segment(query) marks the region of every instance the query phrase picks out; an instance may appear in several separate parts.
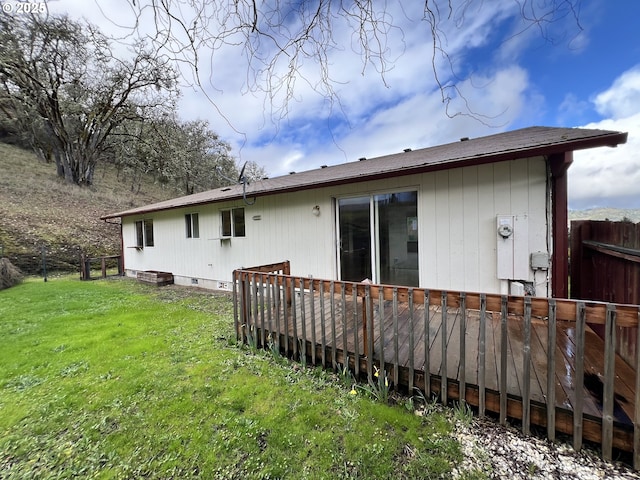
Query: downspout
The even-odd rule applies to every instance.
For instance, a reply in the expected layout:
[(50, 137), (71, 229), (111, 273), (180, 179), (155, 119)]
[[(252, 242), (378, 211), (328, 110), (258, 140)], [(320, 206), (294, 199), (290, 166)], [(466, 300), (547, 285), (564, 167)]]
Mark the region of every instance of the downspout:
[(568, 190), (567, 171), (573, 160), (573, 151), (548, 156), (548, 161), (551, 174), (551, 180), (552, 244), (551, 275), (551, 297), (556, 298), (569, 298), (569, 258), (568, 209)]

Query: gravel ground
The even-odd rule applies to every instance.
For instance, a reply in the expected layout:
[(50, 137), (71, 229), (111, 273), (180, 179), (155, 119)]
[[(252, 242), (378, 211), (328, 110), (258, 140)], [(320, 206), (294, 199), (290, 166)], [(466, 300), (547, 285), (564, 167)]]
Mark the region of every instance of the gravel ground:
[[(553, 443), (534, 436), (527, 437), (513, 427), (504, 427), (489, 420), (474, 418), (469, 424), (457, 423), (456, 434), (464, 449), (466, 459), (460, 471), (471, 471), (479, 468), (493, 479), (578, 479), (582, 480), (611, 479), (640, 479), (640, 472), (634, 472), (629, 466), (622, 463), (608, 463), (601, 460), (597, 453), (586, 448), (576, 453), (569, 443)], [(455, 478), (460, 478), (460, 472), (456, 472)]]

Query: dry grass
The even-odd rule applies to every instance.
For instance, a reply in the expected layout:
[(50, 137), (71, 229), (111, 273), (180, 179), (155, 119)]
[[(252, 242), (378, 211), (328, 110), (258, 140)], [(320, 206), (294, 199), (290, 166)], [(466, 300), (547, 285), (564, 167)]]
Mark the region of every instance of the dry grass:
[(22, 273), (6, 258), (0, 258), (0, 290), (6, 289), (16, 285), (22, 281), (23, 277)]
[(113, 166), (97, 169), (95, 186), (87, 188), (67, 184), (55, 176), (55, 165), (42, 163), (32, 153), (13, 146), (0, 143), (0, 243), (6, 256), (25, 273), (39, 274), (42, 266), (42, 246), (46, 250), (48, 270), (79, 271), (79, 257), (82, 252), (91, 255), (102, 255), (118, 253), (120, 249), (119, 226), (100, 221), (101, 215), (170, 198), (176, 195), (175, 191), (163, 188), (146, 178), (139, 193), (131, 192), (131, 182), (126, 178), (119, 177)]

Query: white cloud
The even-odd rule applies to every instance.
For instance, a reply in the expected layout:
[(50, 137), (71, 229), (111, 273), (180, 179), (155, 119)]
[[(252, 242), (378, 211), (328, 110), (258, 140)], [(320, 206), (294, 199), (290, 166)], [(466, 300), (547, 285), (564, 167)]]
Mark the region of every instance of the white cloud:
[(628, 139), (626, 144), (613, 149), (601, 148), (575, 152), (574, 163), (569, 170), (569, 201), (572, 208), (610, 207), (629, 208), (640, 208), (640, 67), (634, 67), (620, 75), (607, 90), (596, 95), (594, 102), (599, 112), (611, 116), (601, 121), (588, 124), (583, 128), (595, 128), (628, 132)]
[(628, 139), (626, 144), (613, 148), (600, 148), (574, 152), (574, 162), (569, 171), (569, 201), (571, 209), (579, 209), (601, 207), (634, 208), (640, 208), (640, 113), (623, 119), (609, 119), (585, 125), (584, 128), (593, 128), (628, 132)]
[(615, 80), (612, 86), (607, 90), (597, 95), (594, 101), (597, 110), (601, 115), (610, 117), (616, 119), (626, 118), (640, 111), (640, 65), (637, 66), (625, 72)]

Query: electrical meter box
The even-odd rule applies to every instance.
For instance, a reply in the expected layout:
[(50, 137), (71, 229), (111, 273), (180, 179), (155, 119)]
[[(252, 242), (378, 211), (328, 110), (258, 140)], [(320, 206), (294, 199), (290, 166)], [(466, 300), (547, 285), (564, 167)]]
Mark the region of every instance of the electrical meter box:
[(529, 245), (528, 216), (524, 214), (522, 215), (497, 215), (496, 233), (497, 275), (498, 279), (514, 280), (529, 279)]

